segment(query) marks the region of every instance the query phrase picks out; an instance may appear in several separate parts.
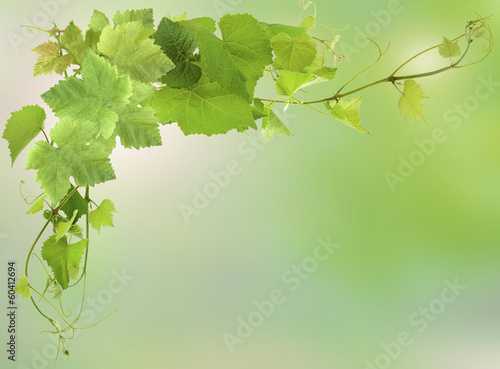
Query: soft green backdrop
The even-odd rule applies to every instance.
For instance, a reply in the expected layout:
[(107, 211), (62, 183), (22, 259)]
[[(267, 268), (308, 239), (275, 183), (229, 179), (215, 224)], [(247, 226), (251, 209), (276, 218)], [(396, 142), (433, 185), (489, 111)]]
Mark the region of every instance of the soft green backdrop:
[[(104, 229), (91, 245), (85, 324), (91, 324), (117, 308), (119, 312), (70, 341), (71, 361), (61, 358), (57, 366), (73, 368), (187, 368), (191, 369), (306, 368), (367, 368), (365, 358), (373, 362), (384, 346), (408, 331), (412, 344), (399, 351), (392, 345), (395, 360), (385, 361), (379, 356), (379, 367), (421, 369), (499, 368), (500, 294), (498, 286), (500, 258), (500, 129), (498, 123), (499, 59), (497, 50), (482, 64), (422, 80), (427, 121), (411, 125), (398, 115), (396, 90), (385, 84), (363, 92), (362, 122), (371, 134), (364, 135), (334, 120), (304, 108), (290, 107), (283, 116), (295, 135), (249, 149), (258, 132), (211, 137), (183, 137), (175, 125), (162, 128), (164, 147), (140, 151), (117, 149), (112, 158), (118, 179), (92, 190), (95, 199), (112, 198), (118, 209), (114, 229)], [(2, 0), (0, 16), (1, 99), (0, 120), (2, 129), (11, 112), (29, 104), (43, 104), (40, 95), (58, 81), (57, 76), (31, 78), (35, 54), (29, 50), (45, 40), (43, 34), (26, 34), (18, 26), (53, 19), (62, 27), (71, 20), (84, 29), (95, 7), (111, 16), (118, 10), (153, 6), (156, 22), (167, 13), (217, 17), (223, 12), (248, 12), (263, 21), (295, 24), (302, 10), (295, 1), (229, 0), (205, 1), (84, 1), (66, 0), (9, 2)], [(391, 49), (382, 62), (357, 80), (352, 87), (386, 76), (401, 62), (421, 50), (462, 33), (465, 22), (479, 15), (494, 15), (492, 27), (498, 30), (498, 1), (392, 1), (381, 0), (317, 1), (318, 22), (340, 30), (342, 50), (359, 50), (339, 66), (338, 85), (374, 60), (375, 48), (359, 42), (358, 34), (368, 26), (369, 36)], [(33, 172), (23, 171), (24, 152), (11, 170), (7, 144), (0, 142), (0, 248), (2, 281), (7, 259), (17, 261), (20, 275), (27, 250), (42, 223), (39, 218), (25, 216), (26, 207), (17, 192), (20, 179), (25, 181), (24, 193), (38, 194)], [(53, 366), (54, 345), (48, 336), (37, 333), (49, 327), (27, 301), (20, 301), (18, 360), (13, 366), (2, 353), (0, 367), (40, 369)], [(235, 334), (239, 317), (245, 319), (256, 310), (253, 302), (267, 300), (274, 289), (282, 290), (285, 301), (231, 354), (222, 337), (225, 332)], [(219, 173), (234, 160), (242, 171), (187, 224), (178, 208), (180, 204), (192, 205), (194, 193), (213, 181), (210, 173)], [(340, 247), (292, 292), (281, 276), (313, 255), (318, 238), (328, 237)], [(409, 176), (392, 188), (386, 180), (387, 171), (397, 175), (401, 160), (421, 160)], [(454, 302), (445, 305), (440, 299), (446, 280), (468, 286)], [(442, 59), (426, 55), (405, 70), (409, 73), (434, 69), (444, 64)], [(420, 333), (409, 317), (428, 306), (442, 314), (428, 317), (429, 325)], [(416, 141), (429, 143), (438, 128), (445, 138), (422, 157)], [(303, 97), (324, 96), (337, 85), (322, 85)], [(276, 93), (263, 82), (258, 96), (271, 98)], [(480, 85), (485, 79), (495, 81), (489, 91)], [(134, 280), (119, 282), (115, 275), (124, 273)], [(67, 300), (72, 307), (79, 299), (71, 294)], [(6, 328), (0, 328), (2, 342), (6, 340)], [(321, 27), (317, 34), (328, 35)]]

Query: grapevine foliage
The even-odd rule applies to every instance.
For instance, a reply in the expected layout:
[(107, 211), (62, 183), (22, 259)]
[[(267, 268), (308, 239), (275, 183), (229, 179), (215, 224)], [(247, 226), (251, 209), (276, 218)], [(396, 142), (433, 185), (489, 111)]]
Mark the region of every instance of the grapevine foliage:
[[(234, 131), (243, 132), (260, 127), (261, 135), (269, 141), (275, 136), (293, 136), (292, 132), (279, 118), (275, 111), (277, 103), (294, 104), (311, 108), (315, 103), (324, 108), (321, 112), (361, 132), (367, 132), (360, 122), (361, 96), (345, 97), (382, 82), (390, 82), (400, 91), (399, 110), (408, 121), (425, 120), (422, 101), (426, 97), (415, 79), (443, 72), (459, 66), (473, 41), (483, 38), (489, 41), (488, 54), (492, 45), (491, 32), (485, 18), (469, 22), (463, 35), (452, 40), (445, 38), (441, 44), (427, 50), (438, 49), (440, 55), (450, 61), (449, 66), (431, 72), (410, 76), (395, 75), (408, 61), (387, 78), (348, 92), (343, 89), (357, 77), (333, 90), (333, 96), (309, 102), (296, 98), (306, 87), (321, 82), (336, 82), (337, 62), (344, 57), (334, 49), (340, 37), (334, 33), (329, 41), (312, 36), (317, 20), (311, 15), (304, 17), (300, 26), (263, 23), (248, 14), (225, 15), (219, 21), (206, 17), (188, 19), (186, 15), (162, 17), (156, 29), (152, 9), (118, 11), (111, 20), (104, 14), (95, 9), (85, 33), (73, 21), (64, 29), (45, 30), (50, 39), (33, 49), (38, 55), (33, 71), (34, 76), (57, 73), (64, 78), (40, 96), (59, 120), (47, 135), (45, 131), (46, 111), (38, 105), (28, 105), (11, 114), (2, 137), (8, 141), (12, 164), (29, 144), (43, 132), (44, 139), (34, 143), (27, 154), (26, 169), (36, 171), (35, 177), (43, 192), (31, 202), (27, 214), (43, 213), (46, 223), (29, 251), (24, 274), (15, 289), (25, 298), (31, 297), (33, 292), (54, 308), (45, 295), (47, 291), (53, 293), (53, 298), (61, 301), (64, 291), (85, 278), (91, 226), (100, 233), (102, 227), (113, 226), (113, 214), (117, 211), (112, 201), (104, 198), (98, 206), (90, 196), (90, 187), (116, 178), (109, 156), (118, 144), (130, 150), (163, 145), (159, 126), (176, 123), (185, 135), (198, 134), (209, 136)], [(43, 293), (38, 292), (28, 278), (28, 266), (36, 245), (50, 224), (54, 233), (42, 242), (41, 255), (46, 264), (47, 280)], [(42, 313), (54, 327), (64, 352), (68, 353), (65, 333), (74, 329), (79, 317), (69, 323), (64, 312), (56, 312), (67, 325), (62, 329), (57, 321)], [(255, 92), (258, 81), (265, 76), (275, 81), (278, 97), (273, 99), (257, 98)], [(467, 49), (463, 53), (458, 41), (464, 37)], [(78, 224), (85, 217), (85, 229)], [(404, 80), (402, 91), (397, 85)], [(379, 60), (384, 54), (379, 50)]]

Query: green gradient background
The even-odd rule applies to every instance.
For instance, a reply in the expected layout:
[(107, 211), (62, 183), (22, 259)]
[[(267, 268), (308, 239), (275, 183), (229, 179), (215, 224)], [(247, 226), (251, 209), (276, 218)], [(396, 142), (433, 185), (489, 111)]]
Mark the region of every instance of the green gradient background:
[[(365, 368), (363, 362), (381, 353), (380, 343), (393, 341), (401, 331), (409, 331), (415, 342), (391, 363), (391, 368), (487, 369), (500, 367), (499, 216), (500, 156), (497, 90), (454, 129), (444, 118), (445, 112), (474, 94), (480, 76), (500, 81), (497, 49), (484, 63), (420, 81), (429, 99), (425, 100), (427, 123), (418, 122), (413, 126), (399, 116), (397, 105), (398, 93), (389, 84), (364, 91), (361, 118), (370, 135), (363, 135), (338, 122), (304, 108), (291, 107), (285, 116), (295, 137), (274, 139), (251, 160), (237, 151), (250, 137), (235, 133), (217, 137), (183, 137), (175, 125), (161, 128), (165, 146), (141, 151), (118, 149), (112, 157), (118, 180), (97, 187), (91, 194), (95, 199), (112, 198), (118, 209), (114, 229), (106, 229), (92, 242), (87, 293), (90, 298), (101, 296), (113, 277), (112, 271), (123, 271), (136, 278), (97, 313), (92, 323), (118, 308), (118, 313), (70, 341), (71, 361), (61, 358), (57, 366), (73, 368), (119, 368), (158, 367), (200, 369), (301, 368)], [(480, 14), (497, 16), (500, 4), (493, 1), (402, 1), (404, 10), (374, 37), (382, 46), (391, 43), (391, 49), (381, 63), (354, 82), (354, 87), (389, 74), (399, 63), (419, 51), (440, 42), (442, 36), (453, 37), (461, 33), (464, 22)], [(39, 95), (57, 82), (57, 76), (30, 78), (36, 55), (29, 50), (45, 39), (37, 34), (16, 53), (5, 34), (20, 33), (18, 27), (42, 8), (33, 0), (19, 4), (2, 0), (0, 39), (3, 87), (0, 92), (2, 129), (11, 112), (29, 104), (43, 104)], [(0, 233), (8, 236), (0, 243), (1, 275), (5, 277), (5, 259), (17, 260), (20, 275), (26, 252), (41, 225), (39, 218), (24, 216), (26, 208), (16, 191), (20, 180), (26, 181), (25, 193), (38, 193), (33, 172), (23, 171), (24, 152), (11, 170), (7, 144), (3, 139), (0, 145), (1, 194)], [(62, 4), (55, 20), (61, 26), (73, 19), (78, 26), (85, 27), (95, 7), (111, 16), (117, 10), (149, 6), (154, 8), (156, 22), (168, 12), (219, 18), (214, 2), (124, 1), (87, 1)], [(54, 366), (37, 354), (50, 356), (53, 348), (49, 337), (37, 333), (49, 327), (28, 302), (21, 300), (18, 362), (12, 366), (1, 353), (1, 368), (40, 368)], [(318, 22), (340, 29), (349, 25), (351, 29), (341, 32), (341, 42), (353, 45), (357, 27), (361, 28), (374, 19), (371, 12), (387, 9), (387, 1), (319, 1)], [(254, 310), (253, 301), (266, 299), (274, 288), (284, 290), (287, 300), (231, 355), (221, 336), (236, 329), (238, 316), (245, 318)], [(194, 189), (201, 189), (211, 180), (209, 173), (220, 171), (233, 159), (239, 163), (243, 171), (187, 225), (177, 208), (192, 201)], [(396, 172), (400, 156), (407, 158), (417, 147), (414, 139), (428, 139), (436, 128), (443, 128), (448, 138), (392, 193), (383, 175), (388, 171)], [(422, 335), (407, 323), (409, 316), (441, 295), (444, 280), (457, 279), (469, 287)], [(329, 237), (342, 246), (293, 292), (282, 281), (282, 273), (312, 254), (318, 237)], [(294, 24), (302, 11), (294, 1), (226, 1), (232, 12), (248, 12), (263, 21)], [(336, 86), (373, 61), (376, 53), (371, 45), (340, 65)], [(406, 69), (408, 73), (431, 70), (444, 64), (439, 58), (426, 56)], [(302, 98), (327, 95), (334, 86), (321, 85)], [(263, 83), (258, 96), (272, 97), (276, 93)], [(67, 296), (72, 307), (78, 300), (76, 295)], [(0, 328), (2, 343), (6, 337), (5, 328)], [(497, 31), (498, 17), (491, 22)], [(51, 116), (48, 127), (56, 122)]]

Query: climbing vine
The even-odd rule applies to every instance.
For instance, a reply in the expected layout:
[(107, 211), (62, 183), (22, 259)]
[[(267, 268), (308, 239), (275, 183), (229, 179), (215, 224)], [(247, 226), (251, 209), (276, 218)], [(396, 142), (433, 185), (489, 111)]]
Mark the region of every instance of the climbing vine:
[[(388, 52), (371, 40), (378, 51), (378, 59), (340, 86), (335, 83), (335, 77), (344, 55), (335, 50), (340, 37), (332, 29), (330, 40), (313, 36), (316, 27), (327, 27), (316, 23), (315, 5), (308, 1), (303, 7), (314, 6), (314, 15), (303, 16), (298, 26), (263, 23), (248, 14), (225, 15), (217, 22), (207, 17), (189, 19), (186, 15), (162, 17), (156, 29), (152, 9), (130, 10), (116, 13), (111, 21), (101, 12), (94, 10), (85, 34), (73, 21), (63, 30), (56, 25), (50, 30), (30, 29), (47, 33), (47, 41), (33, 49), (39, 55), (33, 70), (34, 76), (57, 73), (64, 78), (40, 96), (59, 120), (48, 133), (45, 129), (46, 111), (38, 105), (25, 106), (11, 114), (3, 134), (8, 142), (13, 165), (21, 152), (38, 136), (43, 136), (28, 151), (25, 169), (37, 171), (35, 178), (43, 192), (33, 197), (21, 195), (29, 206), (27, 215), (40, 213), (46, 221), (28, 251), (24, 271), (15, 289), (23, 298), (30, 299), (36, 310), (48, 320), (59, 340), (59, 347), (65, 355), (69, 355), (68, 342), (81, 327), (77, 326), (83, 308), (92, 227), (99, 233), (103, 227), (112, 226), (115, 206), (110, 199), (97, 200), (91, 196), (90, 188), (116, 178), (109, 156), (118, 144), (127, 149), (138, 149), (163, 145), (158, 125), (176, 123), (185, 135), (200, 134), (210, 136), (236, 130), (241, 133), (257, 129), (269, 141), (275, 136), (289, 136), (293, 134), (275, 114), (275, 108), (300, 105), (331, 117), (361, 132), (367, 132), (360, 122), (359, 112), (362, 100), (358, 93), (367, 88), (384, 83), (392, 84), (401, 94), (398, 104), (402, 116), (408, 121), (425, 120), (422, 100), (426, 97), (416, 80), (477, 63), (489, 55), (493, 46), (493, 37), (486, 18), (480, 18), (467, 22), (463, 33), (418, 53), (395, 69), (391, 75), (366, 85), (349, 90), (351, 83), (375, 64)], [(435, 51), (448, 61), (439, 69), (412, 75), (401, 74), (402, 68), (422, 54)], [(329, 83), (332, 87), (332, 95), (313, 101), (301, 100), (301, 92), (318, 83)], [(64, 291), (78, 286), (82, 288), (81, 308), (75, 313), (63, 305)], [(264, 77), (275, 82), (277, 95), (273, 97), (255, 97), (256, 84)], [(30, 262), (37, 260), (47, 275), (43, 290), (30, 277)], [(465, 62), (469, 51), (475, 41), (481, 41), (482, 59)]]

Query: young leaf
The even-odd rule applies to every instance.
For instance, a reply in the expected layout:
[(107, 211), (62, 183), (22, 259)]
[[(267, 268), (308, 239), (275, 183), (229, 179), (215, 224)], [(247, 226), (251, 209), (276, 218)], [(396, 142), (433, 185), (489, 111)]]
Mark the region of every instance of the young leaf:
[(80, 269), (72, 265), (69, 265), (68, 268), (69, 279), (74, 280), (78, 279), (80, 271)]
[(197, 32), (197, 38), (200, 44), (200, 51), (203, 69), (211, 82), (216, 82), (229, 91), (242, 97), (250, 103), (252, 100), (257, 80), (263, 75), (264, 68), (272, 62), (272, 54), (270, 44), (263, 29), (255, 18), (247, 14), (239, 14), (235, 15), (224, 15), (218, 24), (222, 35), (222, 40), (216, 37), (211, 31), (204, 27), (200, 27)]
[(157, 116), (160, 122), (168, 123), (173, 121), (177, 122), (184, 135), (195, 134), (203, 134), (209, 136), (216, 134), (222, 134), (242, 126), (256, 127), (251, 111), (251, 107), (246, 101), (222, 88), (218, 83), (210, 83), (206, 77), (202, 77), (198, 84), (191, 89), (175, 89), (165, 86), (159, 91), (152, 106), (157, 110)]
[(62, 297), (63, 292), (61, 286), (58, 284), (54, 287), (53, 292), (53, 298), (56, 299), (60, 300)]
[(102, 31), (108, 24), (110, 24), (109, 20), (105, 14), (97, 10), (94, 10), (94, 11), (89, 24), (89, 27), (98, 32)]
[(299, 36), (305, 33), (306, 29), (302, 27), (298, 27), (280, 24), (270, 24), (262, 22), (259, 22), (259, 25), (264, 28), (269, 39), (270, 40), (275, 36), (281, 33), (284, 33), (288, 35), (292, 38)]
[(88, 49), (88, 45), (86, 44), (81, 30), (71, 21), (64, 32), (61, 37), (61, 44), (64, 49), (72, 56), (72, 63), (75, 64), (81, 65), (87, 53)]
[(49, 41), (36, 47), (32, 50), (36, 52), (40, 55), (37, 59), (37, 63), (35, 64), (33, 72), (33, 76), (56, 73), (62, 75), (66, 69), (71, 65), (72, 59), (71, 55), (67, 54), (60, 56), (59, 44)]
[(315, 27), (315, 17), (311, 15), (306, 17), (302, 20), (300, 27), (302, 27), (306, 29), (307, 31)]
[(100, 233), (101, 227), (106, 226), (113, 227), (113, 213), (116, 213), (116, 208), (111, 200), (106, 199), (101, 202), (98, 208), (94, 210), (89, 213), (89, 221), (90, 225)]
[(31, 215), (43, 210), (44, 204), (44, 203), (46, 196), (44, 193), (43, 195), (39, 196), (31, 205), (26, 214), (29, 215)]
[(41, 131), (44, 127), (44, 123), (46, 116), (44, 109), (37, 105), (33, 106), (25, 106), (20, 110), (13, 112), (8, 120), (2, 137), (8, 141), (11, 159), (13, 164), (20, 153)]
[(31, 289), (30, 289), (27, 277), (24, 275), (17, 279), (19, 281), (14, 288), (14, 291), (18, 292), (22, 297), (23, 299), (30, 298), (31, 296)]
[(199, 27), (204, 26), (208, 28), (211, 32), (215, 32), (216, 30), (216, 24), (215, 20), (209, 17), (197, 17), (199, 18), (194, 18), (190, 20), (181, 21), (175, 22), (178, 24), (186, 28), (191, 29), (196, 31)]
[(115, 27), (127, 23), (136, 21), (140, 21), (143, 25), (144, 28), (154, 29), (153, 9), (151, 8), (146, 9), (136, 10), (127, 10), (122, 13), (119, 11), (115, 14), (113, 20)]
[(444, 58), (448, 58), (460, 56), (461, 52), (460, 48), (458, 44), (458, 41), (452, 41), (448, 39), (445, 37), (443, 37), (443, 41), (438, 50), (439, 50), (439, 54)]
[(325, 107), (332, 113), (333, 117), (342, 122), (354, 128), (360, 132), (367, 133), (366, 129), (360, 125), (359, 111), (361, 103), (362, 97), (357, 97), (346, 101), (342, 100), (339, 101), (325, 102)]
[(73, 224), (73, 223), (78, 212), (76, 209), (73, 214), (71, 219), (69, 221), (61, 222), (58, 226), (56, 231), (55, 240), (55, 241), (59, 241), (66, 234)]
[(420, 86), (413, 80), (405, 80), (403, 94), (400, 99), (398, 104), (400, 112), (405, 119), (413, 123), (415, 119), (419, 119), (425, 121), (425, 117), (421, 100), (428, 97), (424, 95)]
[(93, 122), (100, 127), (100, 132), (104, 138), (110, 138), (115, 128), (118, 116), (115, 110), (128, 104), (132, 89), (129, 75), (118, 77), (117, 67), (112, 67), (103, 59), (90, 50), (84, 59), (81, 70), (83, 80), (76, 77), (70, 77), (60, 82), (42, 95), (43, 100), (51, 107), (57, 117), (69, 117), (75, 119), (83, 119)]
[(263, 118), (262, 122), (261, 135), (267, 140), (271, 142), (273, 135), (280, 136), (292, 136), (294, 135), (284, 124), (271, 109), (269, 115), (264, 117)]
[(111, 64), (116, 66), (120, 74), (129, 74), (131, 79), (145, 83), (158, 81), (162, 76), (175, 67), (174, 63), (164, 54), (159, 46), (154, 44), (154, 40), (142, 37), (144, 28), (140, 20), (128, 23), (120, 24), (114, 28), (109, 25), (103, 30), (97, 45), (98, 50), (105, 56), (110, 59)]
[(51, 137), (58, 147), (53, 146), (46, 142), (40, 141), (29, 151), (26, 163), (26, 169), (33, 169), (37, 170), (35, 178), (40, 184), (47, 196), (53, 203), (57, 203), (67, 195), (71, 185), (69, 178), (72, 176), (79, 187), (90, 186), (116, 178), (108, 157), (111, 152), (106, 145), (100, 142), (91, 143), (96, 133), (96, 127), (94, 123), (66, 118), (60, 121), (51, 132)]
[(78, 268), (82, 256), (87, 246), (88, 240), (86, 239), (73, 244), (68, 245), (66, 236), (64, 236), (56, 242), (56, 236), (52, 235), (44, 242), (41, 253), (43, 258), (51, 268), (58, 283), (64, 289), (68, 288), (69, 278), (69, 272), (68, 268), (71, 264), (74, 268)]
[(279, 64), (284, 69), (294, 71), (300, 71), (313, 63), (316, 55), (316, 45), (312, 37), (305, 33), (293, 38), (285, 33), (279, 33), (271, 39), (271, 44)]

